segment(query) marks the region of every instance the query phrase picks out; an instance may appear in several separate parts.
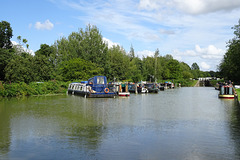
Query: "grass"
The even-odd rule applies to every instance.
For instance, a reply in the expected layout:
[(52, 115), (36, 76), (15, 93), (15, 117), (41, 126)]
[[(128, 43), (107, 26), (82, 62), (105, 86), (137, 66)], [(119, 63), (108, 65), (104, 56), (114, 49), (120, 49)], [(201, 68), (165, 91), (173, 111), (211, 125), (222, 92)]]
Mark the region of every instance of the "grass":
[(69, 82), (53, 81), (49, 81), (47, 82), (43, 82), (39, 83), (35, 82), (30, 82), (32, 83), (27, 84), (23, 82), (17, 83), (0, 83), (0, 97), (14, 97), (29, 96), (42, 95), (46, 95), (61, 94), (66, 93)]
[(236, 90), (238, 97), (238, 101), (240, 101), (240, 89), (236, 89)]

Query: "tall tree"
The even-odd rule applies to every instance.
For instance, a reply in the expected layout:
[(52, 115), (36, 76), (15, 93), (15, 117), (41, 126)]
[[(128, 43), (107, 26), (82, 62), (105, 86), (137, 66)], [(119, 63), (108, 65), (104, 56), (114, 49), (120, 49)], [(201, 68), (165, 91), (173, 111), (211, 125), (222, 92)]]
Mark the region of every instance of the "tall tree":
[(103, 72), (103, 68), (99, 67), (94, 63), (84, 60), (80, 58), (75, 58), (68, 61), (64, 61), (62, 65), (61, 66), (60, 70), (64, 81), (75, 80), (77, 79), (86, 80), (96, 75), (101, 75)]
[(157, 59), (159, 55), (159, 49), (157, 49), (154, 54), (155, 63), (154, 74), (154, 78), (156, 82), (157, 69), (157, 61), (158, 63)]
[(191, 69), (194, 70), (200, 70), (200, 69), (197, 63), (196, 62), (192, 64)]
[(10, 61), (13, 57), (14, 51), (14, 49), (6, 49), (0, 48), (0, 81), (4, 81), (5, 80), (5, 76), (6, 72), (5, 73), (5, 68)]
[(12, 48), (12, 44), (10, 39), (11, 39), (13, 35), (12, 33), (12, 29), (10, 25), (11, 24), (6, 21), (2, 21), (1, 23), (0, 21), (0, 48), (3, 48), (8, 49)]
[(14, 50), (12, 47), (11, 39), (13, 35), (12, 34), (12, 29), (9, 23), (5, 21), (1, 21), (0, 24), (0, 81), (6, 80), (5, 79), (5, 68), (13, 56)]
[(170, 77), (168, 78), (174, 79), (178, 79), (182, 78), (182, 74), (180, 73), (182, 73), (180, 65), (178, 61), (174, 59), (172, 60), (170, 60), (167, 64), (167, 68), (168, 68), (170, 72)]
[(57, 68), (56, 63), (57, 65), (56, 58), (56, 52), (54, 47), (46, 44), (41, 44), (40, 48), (39, 50), (35, 52), (34, 61), (34, 73), (36, 74), (35, 79), (37, 81), (44, 81), (54, 79), (58, 78), (57, 77), (57, 73), (56, 73)]
[(124, 49), (118, 45), (116, 46), (114, 46), (108, 50), (108, 54), (110, 67), (110, 73), (108, 78), (112, 79), (113, 80), (115, 78), (119, 80), (124, 80), (128, 78), (129, 76), (129, 70), (130, 60), (126, 53)]
[(34, 81), (34, 77), (33, 64), (33, 56), (27, 53), (23, 53), (20, 55), (15, 55), (10, 61), (5, 68), (6, 76), (5, 74), (6, 80), (13, 82), (23, 82), (28, 83)]
[(134, 49), (132, 45), (133, 44), (131, 44), (129, 56), (130, 56), (130, 60), (131, 62), (133, 58), (134, 59), (135, 58), (135, 54)]
[(219, 66), (219, 70), (222, 76), (226, 78), (226, 79), (230, 79), (235, 82), (240, 82), (240, 71), (239, 73), (240, 67), (240, 29), (240, 20), (239, 18), (238, 24), (231, 28), (234, 29), (234, 34), (235, 36), (228, 42), (227, 46), (228, 48), (220, 65)]

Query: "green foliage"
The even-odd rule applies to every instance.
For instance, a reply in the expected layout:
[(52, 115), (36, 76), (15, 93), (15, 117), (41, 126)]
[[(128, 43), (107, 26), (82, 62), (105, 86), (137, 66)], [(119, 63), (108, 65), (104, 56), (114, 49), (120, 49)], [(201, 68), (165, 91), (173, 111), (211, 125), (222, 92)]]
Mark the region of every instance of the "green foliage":
[(200, 68), (196, 62), (192, 64), (191, 69), (194, 70), (200, 70)]
[(6, 74), (5, 70), (4, 70), (7, 65), (13, 56), (14, 49), (4, 49), (0, 48), (0, 80), (5, 80), (5, 72)]
[(240, 89), (236, 89), (236, 90), (238, 97), (238, 101), (240, 101)]
[[(114, 80), (140, 82), (141, 80), (146, 81), (159, 81), (162, 79), (169, 79), (182, 84), (182, 86), (191, 86), (190, 78), (197, 78), (203, 76), (208, 76), (209, 72), (203, 72), (199, 70), (199, 67), (195, 62), (192, 66), (192, 70), (186, 63), (175, 60), (172, 55), (168, 54), (164, 56), (160, 56), (160, 52), (158, 48), (153, 56), (148, 56), (141, 59), (135, 55), (134, 49), (132, 45), (128, 54), (126, 52), (121, 46), (114, 46), (108, 50), (107, 44), (104, 42), (101, 34), (96, 26), (87, 25), (85, 29), (81, 29), (77, 32), (72, 32), (67, 38), (63, 37), (55, 42), (54, 45), (50, 46), (46, 44), (42, 44), (39, 50), (36, 51), (34, 56), (29, 54), (24, 50), (22, 45), (26, 45), (28, 49), (27, 40), (18, 35), (19, 45), (12, 48), (8, 45), (7, 39), (11, 36), (11, 31), (10, 24), (1, 22), (0, 27), (5, 27), (5, 32), (2, 34), (9, 35), (5, 40), (0, 39), (3, 45), (0, 49), (0, 81), (11, 82), (11, 84), (0, 84), (0, 95), (5, 96), (39, 95), (45, 94), (60, 93), (66, 90), (67, 86), (61, 87), (59, 85), (59, 81), (72, 81), (76, 79), (86, 80), (96, 75), (106, 75), (109, 81)], [(229, 64), (224, 62), (224, 65), (228, 66)], [(45, 82), (43, 83), (35, 83), (37, 82)]]
[(11, 39), (13, 35), (12, 33), (12, 29), (9, 22), (3, 21), (1, 22), (0, 23), (0, 48), (8, 49), (12, 48), (12, 44), (10, 39)]
[(112, 48), (108, 50), (108, 54), (109, 60), (108, 62), (110, 66), (109, 73), (109, 79), (113, 80), (115, 77), (118, 80), (123, 80), (128, 78), (129, 77), (130, 77), (129, 71), (130, 63), (130, 59), (126, 54), (125, 50), (119, 46), (113, 46)]
[(169, 78), (172, 79), (176, 79), (181, 78), (181, 70), (179, 62), (176, 60), (173, 59), (169, 61), (167, 65), (170, 72), (171, 73)]
[(27, 53), (22, 53), (22, 55), (16, 55), (12, 58), (8, 64), (5, 69), (6, 71), (6, 78), (8, 81), (15, 82), (24, 82), (28, 83), (32, 81), (34, 81), (34, 74), (32, 69), (33, 63), (33, 56)]
[(14, 56), (9, 62), (5, 68), (5, 73), (6, 71), (5, 77), (7, 81), (16, 82), (24, 82), (28, 83), (34, 81), (34, 73), (32, 72), (33, 60), (33, 56), (27, 53), (22, 53), (22, 55), (14, 55)]
[(227, 52), (226, 52), (222, 61), (219, 66), (219, 70), (222, 76), (226, 79), (230, 79), (235, 82), (240, 83), (240, 71), (239, 73), (240, 67), (240, 29), (240, 21), (239, 19), (238, 24), (233, 27), (235, 36), (232, 40), (229, 41), (227, 47), (228, 47)]
[(56, 66), (57, 62), (56, 61), (56, 52), (55, 47), (47, 45), (48, 44), (43, 44), (39, 47), (41, 48), (35, 53), (34, 60), (33, 72), (36, 73), (35, 76), (35, 81), (43, 81), (48, 80), (55, 79), (57, 78), (56, 73), (57, 68)]
[(79, 32), (74, 32), (69, 35), (68, 39), (64, 38), (64, 37), (60, 40), (56, 41), (55, 46), (57, 50), (59, 57), (58, 57), (60, 62), (69, 60), (73, 58), (80, 58), (97, 64), (101, 67), (104, 67), (106, 63), (105, 59), (106, 59), (108, 49), (106, 44), (103, 41), (102, 36), (96, 26), (91, 26), (90, 24), (85, 28), (85, 32), (83, 29), (79, 29)]
[(73, 58), (75, 59), (70, 59), (72, 60), (62, 62), (60, 69), (60, 72), (62, 77), (64, 81), (67, 81), (77, 79), (88, 79), (96, 75), (101, 75), (103, 72), (103, 68), (99, 67), (95, 64), (91, 62), (84, 60), (80, 58)]
[(131, 60), (135, 58), (135, 54), (133, 46), (131, 44), (129, 56), (130, 57), (130, 61), (133, 61)]
[(3, 83), (3, 85), (0, 81), (0, 96), (5, 97), (14, 97), (34, 95), (38, 95), (55, 94), (61, 94), (66, 93), (68, 86), (69, 82), (51, 81), (47, 81), (49, 82), (32, 82), (29, 84), (23, 83), (25, 82), (13, 83)]

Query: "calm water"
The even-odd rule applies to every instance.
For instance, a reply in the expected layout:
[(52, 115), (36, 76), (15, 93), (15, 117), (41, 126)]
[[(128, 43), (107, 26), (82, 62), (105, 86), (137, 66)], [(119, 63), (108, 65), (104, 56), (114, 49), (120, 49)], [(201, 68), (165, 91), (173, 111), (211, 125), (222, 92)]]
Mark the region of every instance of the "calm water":
[(220, 160), (235, 159), (240, 159), (240, 110), (236, 103), (232, 100), (224, 100), (218, 99), (218, 92), (212, 88), (200, 88), (182, 88), (171, 90), (167, 90), (158, 94), (137, 95), (133, 94), (128, 98), (102, 99), (86, 99), (81, 97), (64, 95), (63, 96), (33, 97), (21, 99), (4, 99), (0, 100), (0, 160), (31, 160), (54, 159), (58, 160), (65, 159), (81, 159), (120, 160), (124, 159), (139, 160), (153, 160), (163, 159), (167, 160), (188, 159)]

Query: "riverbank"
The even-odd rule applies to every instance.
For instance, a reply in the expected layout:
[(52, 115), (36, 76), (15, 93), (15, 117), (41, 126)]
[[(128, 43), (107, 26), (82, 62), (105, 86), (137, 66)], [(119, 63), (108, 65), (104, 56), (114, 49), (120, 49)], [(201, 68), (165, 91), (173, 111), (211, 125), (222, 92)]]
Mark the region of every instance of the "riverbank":
[(15, 83), (1, 83), (0, 81), (0, 97), (14, 97), (29, 96), (46, 95), (61, 94), (66, 93), (68, 86), (68, 84), (71, 82), (52, 81), (47, 81), (49, 82), (32, 82), (28, 84), (24, 83), (25, 82)]
[(240, 93), (240, 89), (236, 89), (237, 94), (238, 96), (238, 100), (240, 104), (240, 95), (239, 97)]
[(179, 80), (161, 80), (160, 83), (165, 83), (166, 81), (174, 83), (176, 86), (174, 87), (178, 87), (180, 83), (181, 85), (181, 87), (194, 87), (198, 81), (199, 80), (191, 80), (181, 79)]

